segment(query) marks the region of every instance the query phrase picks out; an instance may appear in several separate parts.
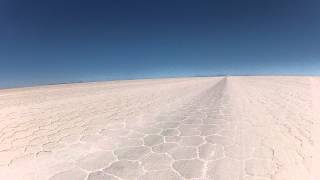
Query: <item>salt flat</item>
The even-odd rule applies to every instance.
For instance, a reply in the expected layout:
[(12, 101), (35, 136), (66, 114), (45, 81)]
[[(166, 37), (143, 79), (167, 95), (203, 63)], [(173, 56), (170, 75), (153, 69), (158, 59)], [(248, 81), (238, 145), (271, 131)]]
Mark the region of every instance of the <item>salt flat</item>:
[(320, 77), (260, 77), (224, 77), (188, 78), (124, 81), (72, 84), (0, 90), (0, 179), (7, 180), (86, 180), (109, 180), (124, 179), (155, 180), (180, 180), (184, 179), (205, 180), (320, 180)]

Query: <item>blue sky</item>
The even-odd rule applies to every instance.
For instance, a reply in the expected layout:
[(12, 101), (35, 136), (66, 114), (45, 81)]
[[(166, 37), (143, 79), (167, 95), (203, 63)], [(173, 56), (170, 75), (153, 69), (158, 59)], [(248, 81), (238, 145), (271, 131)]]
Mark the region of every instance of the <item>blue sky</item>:
[(320, 1), (312, 0), (301, 1), (291, 0), (198, 0), (135, 0), (53, 0), (0, 0), (0, 87), (24, 86), (64, 82), (163, 77), (226, 74), (236, 75), (241, 74), (320, 74)]

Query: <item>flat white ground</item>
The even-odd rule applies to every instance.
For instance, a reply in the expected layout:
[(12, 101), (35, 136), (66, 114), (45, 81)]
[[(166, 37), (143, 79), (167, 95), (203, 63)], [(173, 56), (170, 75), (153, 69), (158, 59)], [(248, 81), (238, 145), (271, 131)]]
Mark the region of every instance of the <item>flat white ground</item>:
[(236, 180), (320, 180), (320, 78), (310, 77), (216, 77), (211, 78), (192, 78), (126, 81), (61, 85), (2, 90), (0, 92), (0, 180), (46, 180), (113, 180), (117, 179), (168, 180), (193, 179)]

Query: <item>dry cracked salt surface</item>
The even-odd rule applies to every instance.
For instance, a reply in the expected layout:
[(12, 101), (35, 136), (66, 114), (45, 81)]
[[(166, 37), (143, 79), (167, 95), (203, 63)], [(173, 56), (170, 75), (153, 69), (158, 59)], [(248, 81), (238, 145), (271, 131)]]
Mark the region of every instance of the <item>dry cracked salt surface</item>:
[(0, 180), (109, 180), (182, 180), (186, 179), (201, 180), (320, 180), (320, 78), (316, 77), (217, 77), (122, 81), (60, 85), (0, 90)]

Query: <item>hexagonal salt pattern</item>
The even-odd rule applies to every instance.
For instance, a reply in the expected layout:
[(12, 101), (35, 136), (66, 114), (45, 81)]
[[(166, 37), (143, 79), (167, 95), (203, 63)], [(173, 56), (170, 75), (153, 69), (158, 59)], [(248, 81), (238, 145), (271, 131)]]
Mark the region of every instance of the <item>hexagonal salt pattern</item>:
[[(223, 78), (189, 97), (188, 101), (181, 101), (172, 108), (168, 104), (168, 110), (159, 112), (156, 108), (151, 111), (151, 102), (160, 103), (155, 97), (149, 99), (150, 103), (142, 106), (151, 112), (131, 115), (129, 113), (137, 112), (138, 108), (126, 108), (125, 114), (119, 115), (106, 124), (98, 118), (88, 116), (87, 120), (67, 122), (59, 121), (48, 123), (35, 132), (29, 132), (28, 146), (19, 146), (24, 139), (19, 132), (28, 132), (28, 124), (14, 132), (0, 132), (1, 143), (0, 156), (0, 174), (2, 169), (9, 167), (21, 168), (19, 162), (30, 159), (30, 166), (35, 162), (48, 167), (48, 171), (53, 172), (47, 179), (54, 180), (209, 180), (292, 180), (294, 176), (299, 177), (299, 172), (294, 173), (289, 177), (287, 172), (295, 168), (294, 164), (300, 162), (308, 163), (306, 153), (308, 153), (307, 144), (301, 136), (293, 136), (292, 133), (301, 132), (307, 137), (308, 132), (297, 128), (288, 122), (275, 120), (274, 107), (283, 107), (282, 103), (274, 99), (273, 106), (267, 106), (263, 103), (273, 96), (267, 93), (276, 93), (271, 90), (258, 95), (255, 88), (262, 89), (263, 85), (253, 81)], [(7, 142), (3, 137), (11, 133), (16, 139), (12, 142)], [(259, 110), (251, 111), (249, 105), (260, 106)], [(283, 90), (275, 84), (283, 97), (287, 97)], [(127, 107), (126, 101), (114, 101), (125, 107)], [(302, 117), (293, 113), (285, 115), (289, 117)], [(291, 104), (293, 109), (303, 104), (297, 100), (297, 106)], [(259, 118), (261, 114), (265, 114), (266, 118), (261, 122)], [(29, 152), (24, 156), (13, 158), (23, 152)], [(295, 155), (299, 152), (299, 155), (290, 160), (289, 155)], [(37, 179), (38, 174), (28, 173)], [(296, 151), (299, 147), (307, 147), (300, 151)], [(113, 108), (104, 110), (102, 106), (100, 111), (107, 111)], [(6, 151), (13, 146), (14, 150)], [(283, 133), (283, 129), (291, 133)], [(105, 118), (116, 115), (111, 114)], [(174, 97), (168, 96), (168, 100)], [(70, 115), (70, 118), (77, 115)], [(38, 136), (33, 137), (32, 133)]]

